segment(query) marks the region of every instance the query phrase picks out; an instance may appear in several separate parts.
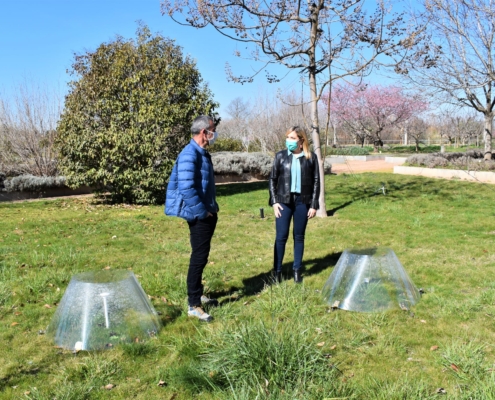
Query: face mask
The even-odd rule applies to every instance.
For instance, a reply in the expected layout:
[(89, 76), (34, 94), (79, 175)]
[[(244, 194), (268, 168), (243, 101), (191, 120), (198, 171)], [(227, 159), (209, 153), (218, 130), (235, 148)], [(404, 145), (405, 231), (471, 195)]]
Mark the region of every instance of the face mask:
[(213, 133), (213, 137), (212, 139), (208, 139), (208, 142), (209, 146), (212, 146), (216, 140), (218, 135), (216, 131), (214, 132), (207, 131), (210, 133)]
[(294, 140), (286, 139), (286, 146), (288, 150), (292, 152), (296, 150), (298, 147), (298, 141)]

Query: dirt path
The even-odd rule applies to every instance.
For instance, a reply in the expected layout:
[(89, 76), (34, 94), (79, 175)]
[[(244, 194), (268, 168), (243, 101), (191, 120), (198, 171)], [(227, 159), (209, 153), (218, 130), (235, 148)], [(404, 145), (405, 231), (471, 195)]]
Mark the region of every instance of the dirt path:
[(338, 175), (345, 173), (349, 174), (353, 173), (374, 172), (385, 172), (392, 173), (394, 165), (393, 163), (385, 162), (384, 160), (364, 161), (350, 160), (342, 164), (332, 163), (332, 172)]

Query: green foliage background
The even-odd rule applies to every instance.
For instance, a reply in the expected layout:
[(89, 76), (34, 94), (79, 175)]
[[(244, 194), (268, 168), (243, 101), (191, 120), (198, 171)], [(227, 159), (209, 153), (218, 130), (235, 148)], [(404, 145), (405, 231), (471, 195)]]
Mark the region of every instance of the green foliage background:
[(136, 40), (118, 37), (113, 41), (101, 44), (95, 51), (76, 55), (70, 73), (77, 78), (69, 83), (70, 90), (65, 101), (65, 108), (58, 125), (57, 147), (60, 154), (59, 168), (71, 187), (86, 185), (96, 187), (99, 192), (109, 191), (113, 201), (122, 201), (143, 204), (164, 202), (165, 184), (177, 155), (190, 138), (189, 128), (192, 121), (198, 115), (211, 113), (219, 105), (213, 101), (211, 92), (202, 79), (194, 61), (187, 56), (183, 56), (181, 48), (159, 34), (152, 35), (147, 26), (139, 25)]

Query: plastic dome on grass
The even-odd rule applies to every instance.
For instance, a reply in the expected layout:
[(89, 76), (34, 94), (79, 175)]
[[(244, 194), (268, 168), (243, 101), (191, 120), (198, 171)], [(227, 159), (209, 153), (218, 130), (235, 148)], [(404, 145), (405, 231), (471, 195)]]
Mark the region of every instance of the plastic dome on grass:
[(368, 249), (348, 249), (343, 252), (329, 278), (325, 284), (322, 293), (326, 301), (333, 307), (350, 311), (371, 312), (377, 312), (397, 308), (408, 309), (419, 301), (420, 293), (410, 279), (393, 250), (386, 248), (372, 248)]
[(108, 271), (86, 272), (73, 276), (50, 324), (48, 328), (48, 334), (54, 336), (55, 344), (61, 347), (72, 350), (98, 350), (110, 348), (119, 343), (136, 342), (156, 335), (162, 325), (157, 314), (135, 276), (132, 272), (123, 270)]

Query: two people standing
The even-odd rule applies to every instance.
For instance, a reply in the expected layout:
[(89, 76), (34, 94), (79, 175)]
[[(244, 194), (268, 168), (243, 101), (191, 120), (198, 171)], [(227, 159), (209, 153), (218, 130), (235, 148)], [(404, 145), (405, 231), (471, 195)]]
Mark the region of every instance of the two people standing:
[[(171, 174), (166, 194), (165, 214), (180, 217), (187, 221), (190, 234), (191, 253), (187, 277), (188, 315), (197, 318), (201, 321), (210, 322), (213, 318), (203, 310), (202, 306), (214, 301), (204, 295), (202, 281), (203, 271), (208, 261), (212, 238), (217, 224), (219, 208), (216, 199), (213, 165), (207, 147), (213, 144), (217, 136), (216, 129), (213, 119), (207, 116), (200, 116), (193, 121), (191, 129), (192, 139), (179, 155)], [(317, 156), (309, 150), (307, 137), (303, 129), (295, 126), (286, 132), (287, 149), (276, 154), (269, 181), (270, 203), (273, 207), (276, 218), (276, 237), (274, 255), (274, 277), (280, 283), (282, 279), (282, 264), (291, 221), (294, 220), (294, 278), (297, 283), (302, 282), (301, 270), (304, 247), (304, 237), (308, 219), (313, 218), (318, 208), (319, 186), (319, 173)]]

